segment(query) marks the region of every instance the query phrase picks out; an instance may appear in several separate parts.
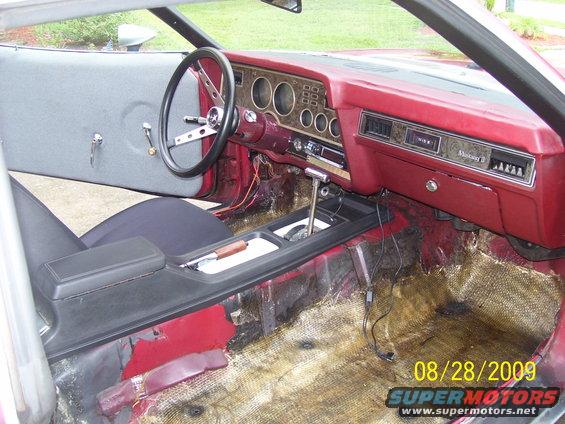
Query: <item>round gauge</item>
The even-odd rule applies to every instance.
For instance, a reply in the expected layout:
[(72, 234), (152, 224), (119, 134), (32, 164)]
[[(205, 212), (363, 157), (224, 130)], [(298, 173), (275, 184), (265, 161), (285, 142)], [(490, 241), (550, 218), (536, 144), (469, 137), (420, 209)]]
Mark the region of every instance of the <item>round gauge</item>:
[(285, 116), (291, 113), (294, 107), (295, 101), (295, 96), (293, 88), (287, 83), (283, 82), (278, 85), (275, 90), (274, 95), (274, 105), (275, 109), (280, 115)]
[(311, 111), (307, 109), (304, 109), (301, 113), (300, 118), (301, 124), (305, 127), (309, 127), (312, 125), (313, 121), (313, 115)]
[(338, 137), (341, 135), (341, 131), (340, 126), (338, 122), (337, 118), (333, 118), (330, 122), (329, 129), (330, 127), (330, 132), (332, 136), (337, 138)]
[(315, 128), (320, 132), (324, 132), (326, 129), (328, 124), (327, 117), (322, 113), (321, 113), (316, 116), (315, 121)]
[(261, 109), (265, 109), (269, 104), (271, 100), (272, 94), (272, 88), (270, 82), (266, 78), (260, 77), (254, 81), (252, 88), (252, 96), (253, 102), (257, 108)]

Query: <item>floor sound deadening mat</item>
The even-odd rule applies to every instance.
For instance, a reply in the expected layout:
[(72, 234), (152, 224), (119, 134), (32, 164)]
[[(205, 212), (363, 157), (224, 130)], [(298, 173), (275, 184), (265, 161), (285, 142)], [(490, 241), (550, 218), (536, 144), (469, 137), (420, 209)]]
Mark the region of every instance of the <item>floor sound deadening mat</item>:
[[(383, 405), (390, 387), (422, 385), (414, 380), (413, 372), (415, 361), (471, 360), (477, 363), (484, 361), (527, 360), (538, 345), (552, 330), (563, 293), (562, 283), (559, 279), (494, 259), (476, 249), (469, 249), (459, 264), (437, 269), (429, 274), (418, 272), (397, 282), (392, 291), (390, 282), (377, 280), (376, 299), (369, 316), (368, 333), (376, 319), (392, 305), (390, 312), (375, 325), (374, 333), (381, 350), (395, 352), (395, 358), (391, 363), (380, 359), (368, 346), (362, 331), (364, 312), (363, 294), (357, 294), (348, 299), (327, 299), (302, 312), (295, 321), (232, 355), (227, 368), (211, 372), (162, 392), (154, 405), (142, 419), (142, 423), (382, 423), (405, 422), (395, 411)], [(409, 422), (435, 422), (430, 417)]]

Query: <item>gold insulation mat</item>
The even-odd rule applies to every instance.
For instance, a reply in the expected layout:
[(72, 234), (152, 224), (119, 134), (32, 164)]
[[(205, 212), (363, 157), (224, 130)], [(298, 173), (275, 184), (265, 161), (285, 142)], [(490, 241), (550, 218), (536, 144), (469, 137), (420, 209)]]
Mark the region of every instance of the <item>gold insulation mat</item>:
[[(393, 387), (426, 385), (413, 380), (415, 361), (435, 361), (443, 365), (447, 360), (492, 361), (527, 361), (538, 344), (552, 331), (563, 293), (562, 283), (558, 278), (494, 259), (477, 249), (467, 249), (459, 264), (437, 269), (428, 274), (419, 271), (398, 281), (390, 297), (390, 282), (377, 280), (376, 299), (369, 318), (369, 330), (375, 319), (388, 309), (391, 298), (393, 302), (391, 312), (375, 326), (375, 335), (382, 350), (396, 352), (394, 362), (384, 362), (369, 348), (361, 330), (364, 313), (364, 296), (358, 293), (347, 299), (327, 299), (302, 312), (294, 322), (280, 328), (269, 336), (249, 345), (233, 355), (227, 368), (210, 372), (162, 392), (156, 403), (142, 419), (142, 423), (337, 423), (381, 423), (406, 422), (398, 416), (396, 409), (389, 409), (384, 404), (389, 389)], [(410, 419), (410, 422), (434, 422), (434, 418)]]

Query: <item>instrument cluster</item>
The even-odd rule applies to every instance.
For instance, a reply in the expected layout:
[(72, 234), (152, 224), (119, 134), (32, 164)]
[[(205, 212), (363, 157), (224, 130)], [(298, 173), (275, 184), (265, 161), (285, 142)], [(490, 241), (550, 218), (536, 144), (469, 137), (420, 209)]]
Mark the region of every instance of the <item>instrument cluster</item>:
[(323, 82), (278, 72), (239, 64), (232, 64), (236, 83), (236, 100), (237, 104), (257, 112), (267, 113), (274, 116), (280, 126), (312, 137), (334, 146), (342, 147), (341, 130), (336, 112), (327, 106), (326, 91)]

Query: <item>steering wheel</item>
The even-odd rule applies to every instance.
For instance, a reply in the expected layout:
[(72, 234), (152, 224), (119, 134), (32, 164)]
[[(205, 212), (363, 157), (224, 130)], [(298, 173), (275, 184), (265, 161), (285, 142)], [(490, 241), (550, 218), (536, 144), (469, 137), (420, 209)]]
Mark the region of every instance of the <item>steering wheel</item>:
[[(161, 106), (159, 118), (158, 142), (162, 159), (170, 171), (181, 177), (193, 177), (201, 174), (216, 162), (225, 146), (234, 126), (235, 108), (235, 84), (233, 72), (230, 62), (223, 53), (216, 49), (208, 47), (203, 47), (194, 51), (184, 58), (178, 66), (167, 86)], [(182, 78), (192, 65), (200, 80), (206, 89), (214, 105), (207, 113), (206, 117), (184, 117), (186, 123), (197, 123), (201, 126), (178, 136), (173, 141), (169, 142), (168, 137), (168, 126), (170, 109), (177, 88)], [(179, 165), (172, 156), (170, 150), (178, 146), (216, 134), (209, 150), (200, 161), (193, 166), (188, 168)], [(223, 76), (224, 96), (214, 85), (201, 65), (200, 60), (205, 58), (214, 60), (220, 68)]]

